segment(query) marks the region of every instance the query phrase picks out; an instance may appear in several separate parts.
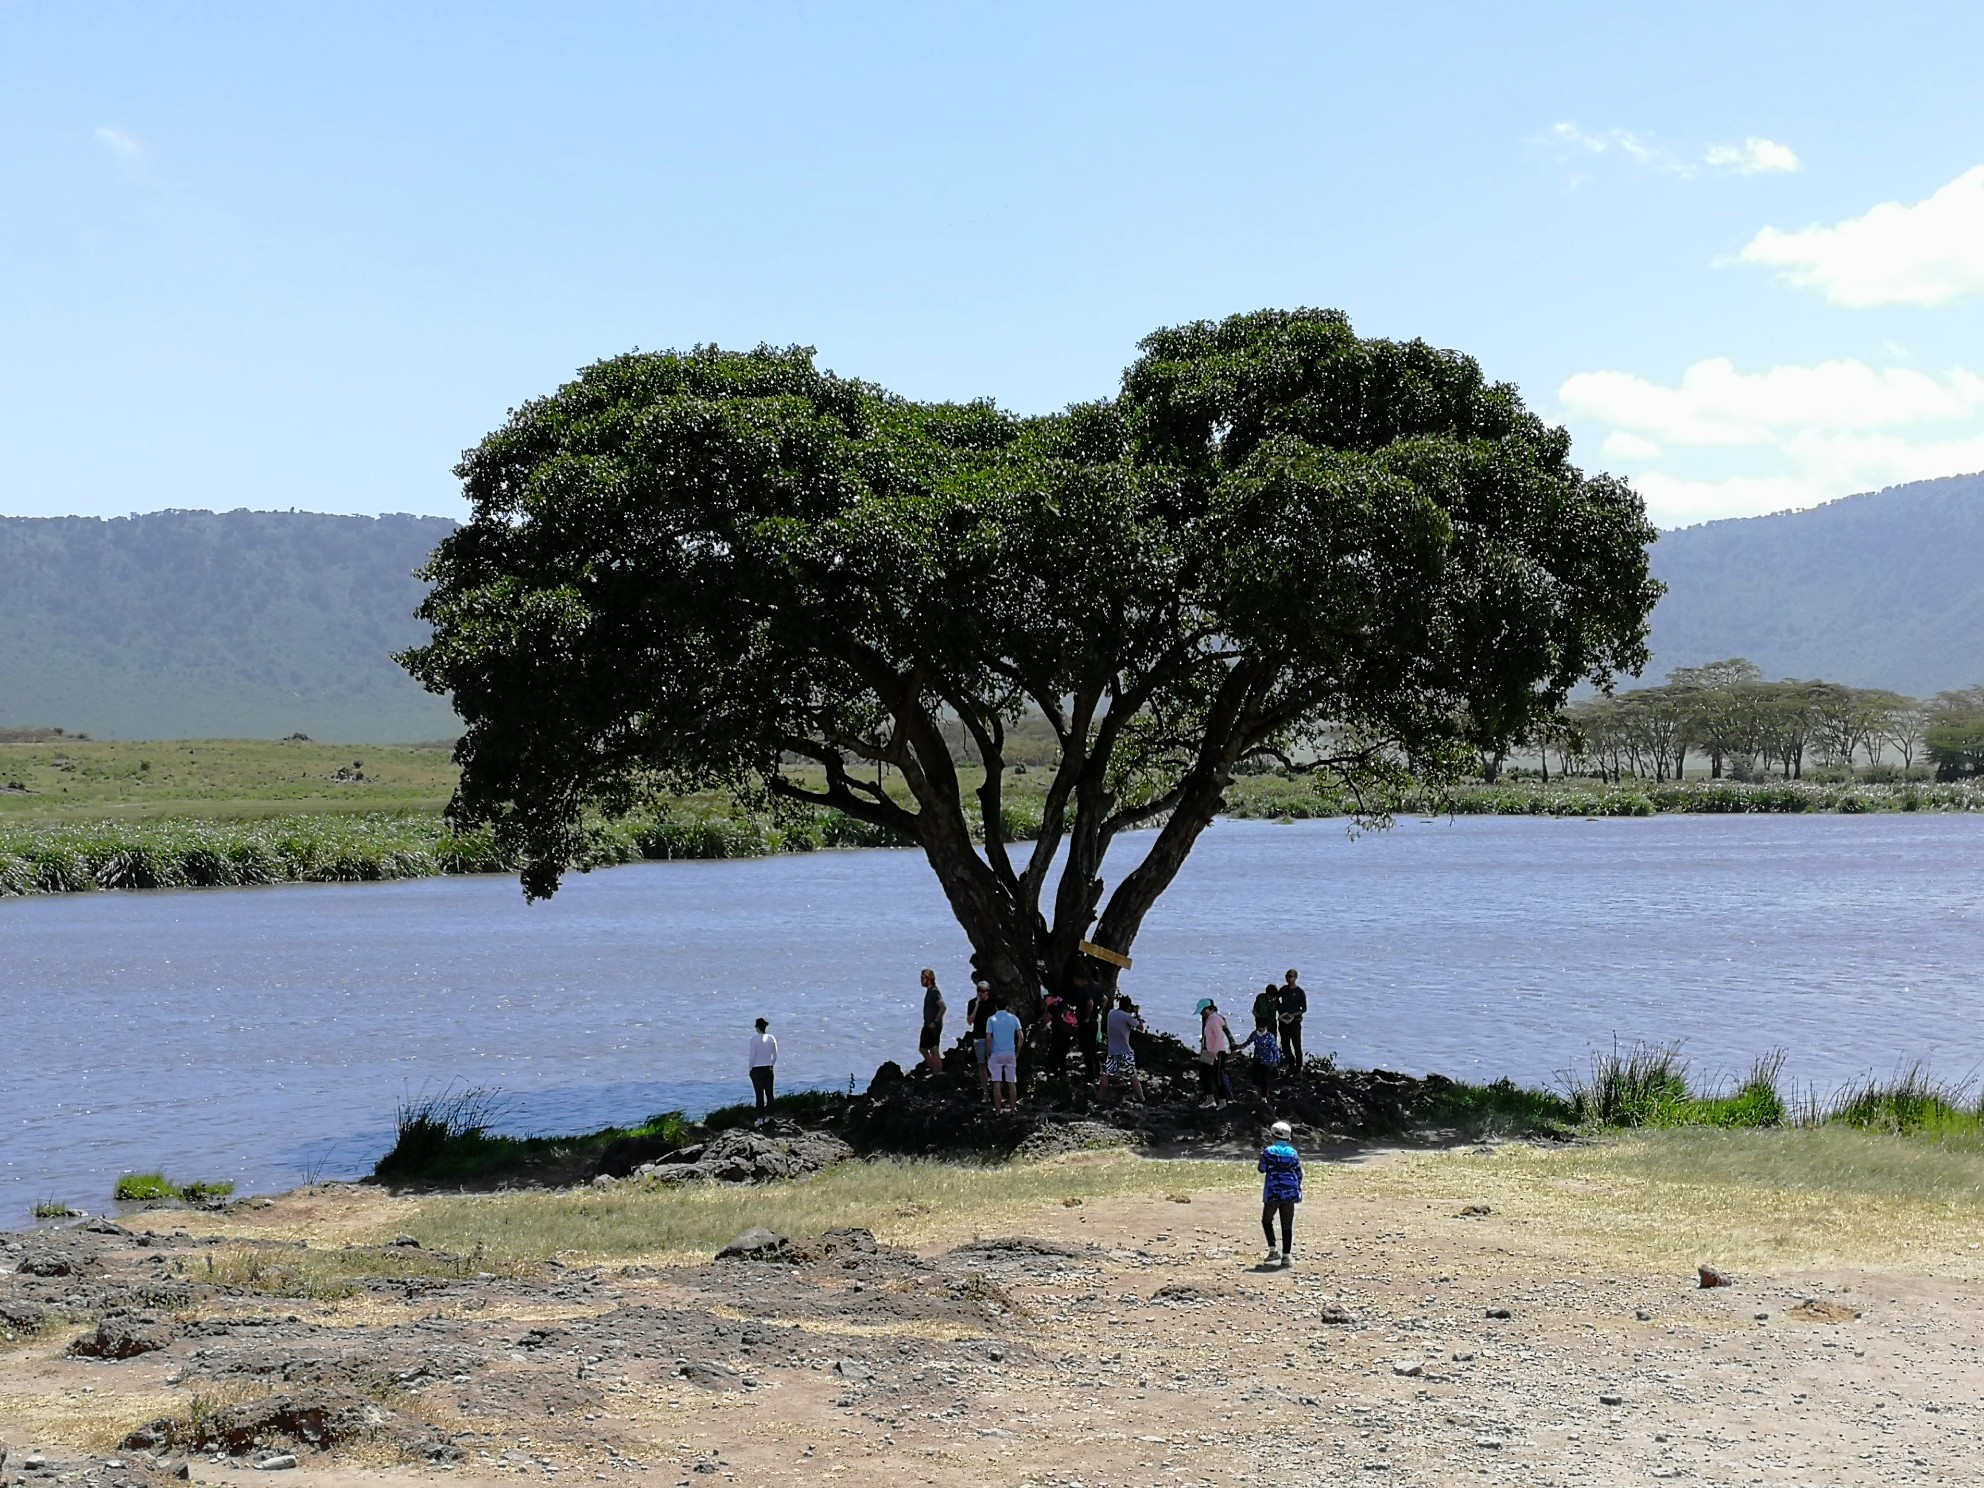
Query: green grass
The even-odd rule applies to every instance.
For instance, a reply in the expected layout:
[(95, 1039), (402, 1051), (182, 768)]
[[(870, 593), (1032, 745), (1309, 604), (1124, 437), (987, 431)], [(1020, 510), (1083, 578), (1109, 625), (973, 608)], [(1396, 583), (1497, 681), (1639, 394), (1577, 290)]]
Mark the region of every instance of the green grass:
[(1518, 1086), (1506, 1078), (1484, 1085), (1450, 1082), (1414, 1119), (1419, 1124), (1455, 1130), (1471, 1140), (1508, 1137), (1569, 1135), (1578, 1117), (1572, 1102), (1554, 1092)]
[[(1641, 817), (1659, 814), (1796, 814), (1818, 812), (1855, 813), (1891, 811), (1967, 812), (1984, 810), (1984, 782), (1946, 784), (1778, 781), (1754, 784), (1707, 780), (1658, 783), (1637, 780), (1616, 784), (1576, 779), (1456, 785), (1444, 792), (1412, 790), (1382, 804), (1398, 815), (1530, 815), (1572, 817)], [(1271, 776), (1243, 777), (1227, 793), (1227, 814), (1239, 818), (1282, 820), (1341, 817), (1352, 814), (1357, 804), (1328, 785)]]
[(594, 1174), (601, 1153), (611, 1142), (631, 1138), (658, 1138), (675, 1145), (689, 1141), (693, 1131), (680, 1112), (661, 1113), (634, 1127), (611, 1127), (583, 1135), (564, 1137), (520, 1137), (490, 1134), (489, 1128), (501, 1110), (496, 1092), (471, 1087), (403, 1102), (398, 1113), (396, 1143), (375, 1166), (374, 1176), (389, 1183), (428, 1185), (464, 1184), (501, 1178), (581, 1180)]
[[(447, 749), (434, 746), (380, 748), (252, 741), (101, 743), (67, 740), (0, 744), (0, 897), (106, 888), (202, 887), (402, 879), (450, 873), (511, 872), (519, 865), (484, 832), (452, 833), (439, 813), (456, 780)], [(1645, 816), (1660, 812), (1967, 811), (1984, 809), (1984, 784), (1632, 783), (1560, 781), (1458, 786), (1447, 792), (1408, 792), (1390, 801), (1363, 803), (1399, 814)], [(833, 848), (901, 846), (892, 834), (831, 811), (759, 813), (714, 794), (670, 800), (635, 818), (592, 822), (571, 867), (580, 870), (642, 860), (736, 858)], [(1349, 816), (1359, 804), (1322, 783), (1264, 775), (1239, 778), (1228, 792), (1226, 815), (1279, 821)], [(1028, 840), (1039, 832), (1045, 771), (1010, 778), (1002, 820), (1009, 840)], [(979, 771), (964, 765), (959, 772), (970, 815)]]
[(207, 740), (199, 741), (99, 742), (64, 738), (0, 744), (0, 823), (52, 824), (109, 819), (140, 820), (163, 816), (221, 817), (391, 811), (437, 811), (453, 791), (457, 772), (448, 746), (351, 746), (298, 741)]
[(1975, 1102), (1967, 1101), (1965, 1088), (1937, 1081), (1919, 1063), (1885, 1082), (1870, 1078), (1841, 1090), (1824, 1115), (1830, 1122), (1888, 1134), (1923, 1137), (1936, 1142), (1956, 1141), (1984, 1150), (1984, 1116)]
[(52, 1200), (41, 1200), (33, 1204), (32, 1215), (37, 1220), (68, 1218), (70, 1214), (70, 1208), (65, 1202)]
[(1687, 1064), (1675, 1047), (1641, 1044), (1623, 1055), (1616, 1049), (1593, 1058), (1590, 1078), (1574, 1083), (1569, 1101), (1577, 1120), (1588, 1126), (1605, 1128), (1740, 1127), (1765, 1128), (1784, 1125), (1791, 1114), (1779, 1088), (1784, 1052), (1775, 1050), (1758, 1060), (1747, 1078), (1732, 1091), (1706, 1092), (1690, 1088)]
[[(774, 1097), (771, 1108), (772, 1116), (788, 1118), (803, 1124), (813, 1124), (844, 1111), (850, 1098), (846, 1093), (832, 1090), (794, 1092)], [(751, 1125), (761, 1113), (752, 1102), (716, 1108), (702, 1118), (701, 1125), (711, 1132)]]
[(1170, 1194), (1197, 1189), (1257, 1189), (1259, 1179), (1250, 1163), (1150, 1160), (1119, 1151), (985, 1167), (949, 1162), (879, 1159), (844, 1162), (811, 1177), (756, 1186), (698, 1185), (692, 1188), (532, 1191), (491, 1195), (422, 1197), (412, 1217), (396, 1211), (392, 1219), (433, 1251), (467, 1252), (480, 1243), (493, 1262), (513, 1264), (551, 1257), (599, 1261), (663, 1255), (709, 1255), (747, 1228), (758, 1224), (791, 1236), (813, 1235), (835, 1226), (865, 1226), (892, 1243), (920, 1244), (945, 1235), (1010, 1232), (1029, 1211), (1074, 1198)]
[(175, 1183), (160, 1172), (146, 1173), (128, 1173), (119, 1178), (113, 1189), (113, 1199), (122, 1202), (151, 1202), (182, 1201), (194, 1203), (231, 1196), (235, 1188), (233, 1181)]

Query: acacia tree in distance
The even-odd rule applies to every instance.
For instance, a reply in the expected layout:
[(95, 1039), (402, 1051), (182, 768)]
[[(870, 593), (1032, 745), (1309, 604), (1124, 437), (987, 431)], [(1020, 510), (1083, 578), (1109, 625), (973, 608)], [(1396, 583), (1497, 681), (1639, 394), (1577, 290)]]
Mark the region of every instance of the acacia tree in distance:
[[(527, 896), (553, 893), (591, 807), (624, 811), (661, 792), (712, 789), (846, 813), (921, 847), (994, 987), (1022, 999), (1067, 973), (1082, 938), (1125, 952), (1243, 768), (1267, 761), (1365, 786), (1402, 767), (1446, 771), (1553, 715), (1572, 686), (1643, 665), (1651, 527), (1627, 485), (1573, 467), (1567, 441), (1463, 355), (1415, 343), (1360, 339), (1337, 311), (1264, 312), (1153, 333), (1113, 399), (1031, 419), (978, 404), (919, 404), (815, 369), (808, 349), (620, 355), (515, 413), (458, 467), (474, 518), (441, 544), (429, 568), (432, 641), (401, 660), (465, 719), (453, 822), (486, 825), (521, 858)], [(1029, 707), (1046, 718), (1059, 745), (1030, 857), (1005, 838), (1006, 729)], [(984, 778), (969, 802), (945, 734), (950, 719), (968, 732)], [(1157, 826), (1143, 858), (1111, 883), (1103, 863), (1122, 833)], [(906, 800), (881, 785), (882, 766), (899, 771)]]

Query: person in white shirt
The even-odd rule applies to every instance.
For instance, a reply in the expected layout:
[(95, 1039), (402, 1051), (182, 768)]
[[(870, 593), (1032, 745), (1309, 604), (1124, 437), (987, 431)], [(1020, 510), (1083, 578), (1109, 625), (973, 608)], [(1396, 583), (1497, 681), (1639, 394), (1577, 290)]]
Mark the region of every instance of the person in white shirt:
[(774, 1093), (774, 1077), (778, 1051), (777, 1039), (769, 1033), (768, 1019), (758, 1018), (755, 1025), (756, 1031), (749, 1041), (749, 1072), (754, 1091), (756, 1108), (762, 1112), (770, 1109)]

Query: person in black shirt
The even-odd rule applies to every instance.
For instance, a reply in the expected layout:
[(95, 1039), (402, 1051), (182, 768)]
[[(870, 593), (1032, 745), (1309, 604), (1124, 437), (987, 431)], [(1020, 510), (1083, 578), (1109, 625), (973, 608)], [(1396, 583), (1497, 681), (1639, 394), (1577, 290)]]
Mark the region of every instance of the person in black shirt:
[(980, 979), (975, 985), (974, 995), (967, 1009), (977, 1075), (981, 1089), (989, 1092), (988, 1058), (989, 1050), (986, 1023), (997, 1008), (989, 983)]
[(1291, 968), (1286, 973), (1285, 982), (1277, 994), (1281, 1046), (1288, 1070), (1299, 1073), (1303, 1063), (1302, 1026), (1307, 1009), (1307, 994), (1299, 983), (1297, 970)]
[(1073, 975), (1070, 998), (1076, 1014), (1076, 1040), (1081, 1053), (1087, 1078), (1096, 1079), (1102, 1067), (1102, 1021), (1106, 1008), (1106, 995), (1087, 970), (1078, 968)]

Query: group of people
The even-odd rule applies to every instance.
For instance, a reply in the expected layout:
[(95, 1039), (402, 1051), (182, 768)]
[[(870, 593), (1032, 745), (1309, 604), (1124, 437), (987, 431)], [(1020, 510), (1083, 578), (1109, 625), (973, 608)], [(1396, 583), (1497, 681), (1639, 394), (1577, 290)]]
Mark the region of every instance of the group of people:
[(1252, 1032), (1244, 1038), (1237, 1038), (1229, 1021), (1212, 998), (1201, 998), (1195, 1010), (1200, 1020), (1200, 1071), (1204, 1106), (1218, 1108), (1235, 1097), (1229, 1063), (1238, 1052), (1250, 1055), (1254, 1087), (1262, 1099), (1270, 1099), (1284, 1066), (1299, 1069), (1303, 1061), (1302, 1027), (1307, 1009), (1307, 995), (1296, 969), (1290, 968), (1282, 985), (1268, 983), (1251, 1004)]
[[(1077, 971), (1067, 992), (1044, 991), (1036, 1021), (1030, 1026), (997, 997), (988, 981), (977, 981), (965, 1011), (967, 1033), (981, 1087), (987, 1091), (995, 1109), (1017, 1109), (1020, 1056), (1031, 1040), (1037, 1064), (1065, 1072), (1071, 1052), (1079, 1051), (1086, 1073), (1106, 1093), (1114, 1080), (1126, 1083), (1137, 1101), (1145, 1097), (1131, 1036), (1146, 1027), (1140, 1009), (1129, 995), (1112, 993), (1099, 978)], [(1303, 1057), (1302, 1030), (1308, 1000), (1296, 969), (1289, 969), (1282, 984), (1269, 984), (1252, 1000), (1252, 1033), (1239, 1038), (1213, 998), (1198, 1000), (1202, 1105), (1217, 1108), (1234, 1098), (1231, 1063), (1241, 1053), (1249, 1055), (1255, 1091), (1268, 1100), (1284, 1067), (1300, 1068)], [(919, 1057), (932, 1072), (941, 1068), (947, 1007), (933, 968), (921, 971), (923, 994)]]
[[(1199, 1060), (1205, 1105), (1218, 1107), (1233, 1098), (1228, 1062), (1239, 1052), (1250, 1053), (1256, 1091), (1270, 1099), (1282, 1065), (1302, 1060), (1302, 1024), (1308, 1000), (1294, 968), (1280, 985), (1268, 984), (1252, 1003), (1253, 1033), (1240, 1041), (1213, 999), (1200, 999), (1197, 1008), (1201, 1028)], [(1099, 1089), (1107, 1091), (1113, 1078), (1127, 1082), (1138, 1101), (1144, 1094), (1131, 1037), (1146, 1027), (1135, 1002), (1126, 994), (1112, 997), (1094, 981), (1078, 977), (1072, 997), (1047, 996), (1033, 1036), (1046, 1040), (1058, 1065), (1065, 1067), (1067, 1049), (1080, 1033), (1086, 1067), (1096, 1069), (1091, 1045), (1099, 1042)], [(968, 1032), (981, 1085), (989, 1091), (995, 1111), (1018, 1109), (1018, 1059), (1028, 1037), (1028, 1027), (980, 980), (967, 1007)], [(1262, 1228), (1268, 1245), (1264, 1265), (1283, 1268), (1291, 1265), (1295, 1206), (1301, 1202), (1303, 1171), (1289, 1122), (1275, 1121), (1257, 1163), (1263, 1178)], [(774, 1097), (778, 1045), (765, 1018), (758, 1018), (747, 1050), (756, 1108), (769, 1111)], [(940, 1069), (946, 1005), (933, 969), (921, 972), (924, 999), (919, 1051), (928, 1068)]]

